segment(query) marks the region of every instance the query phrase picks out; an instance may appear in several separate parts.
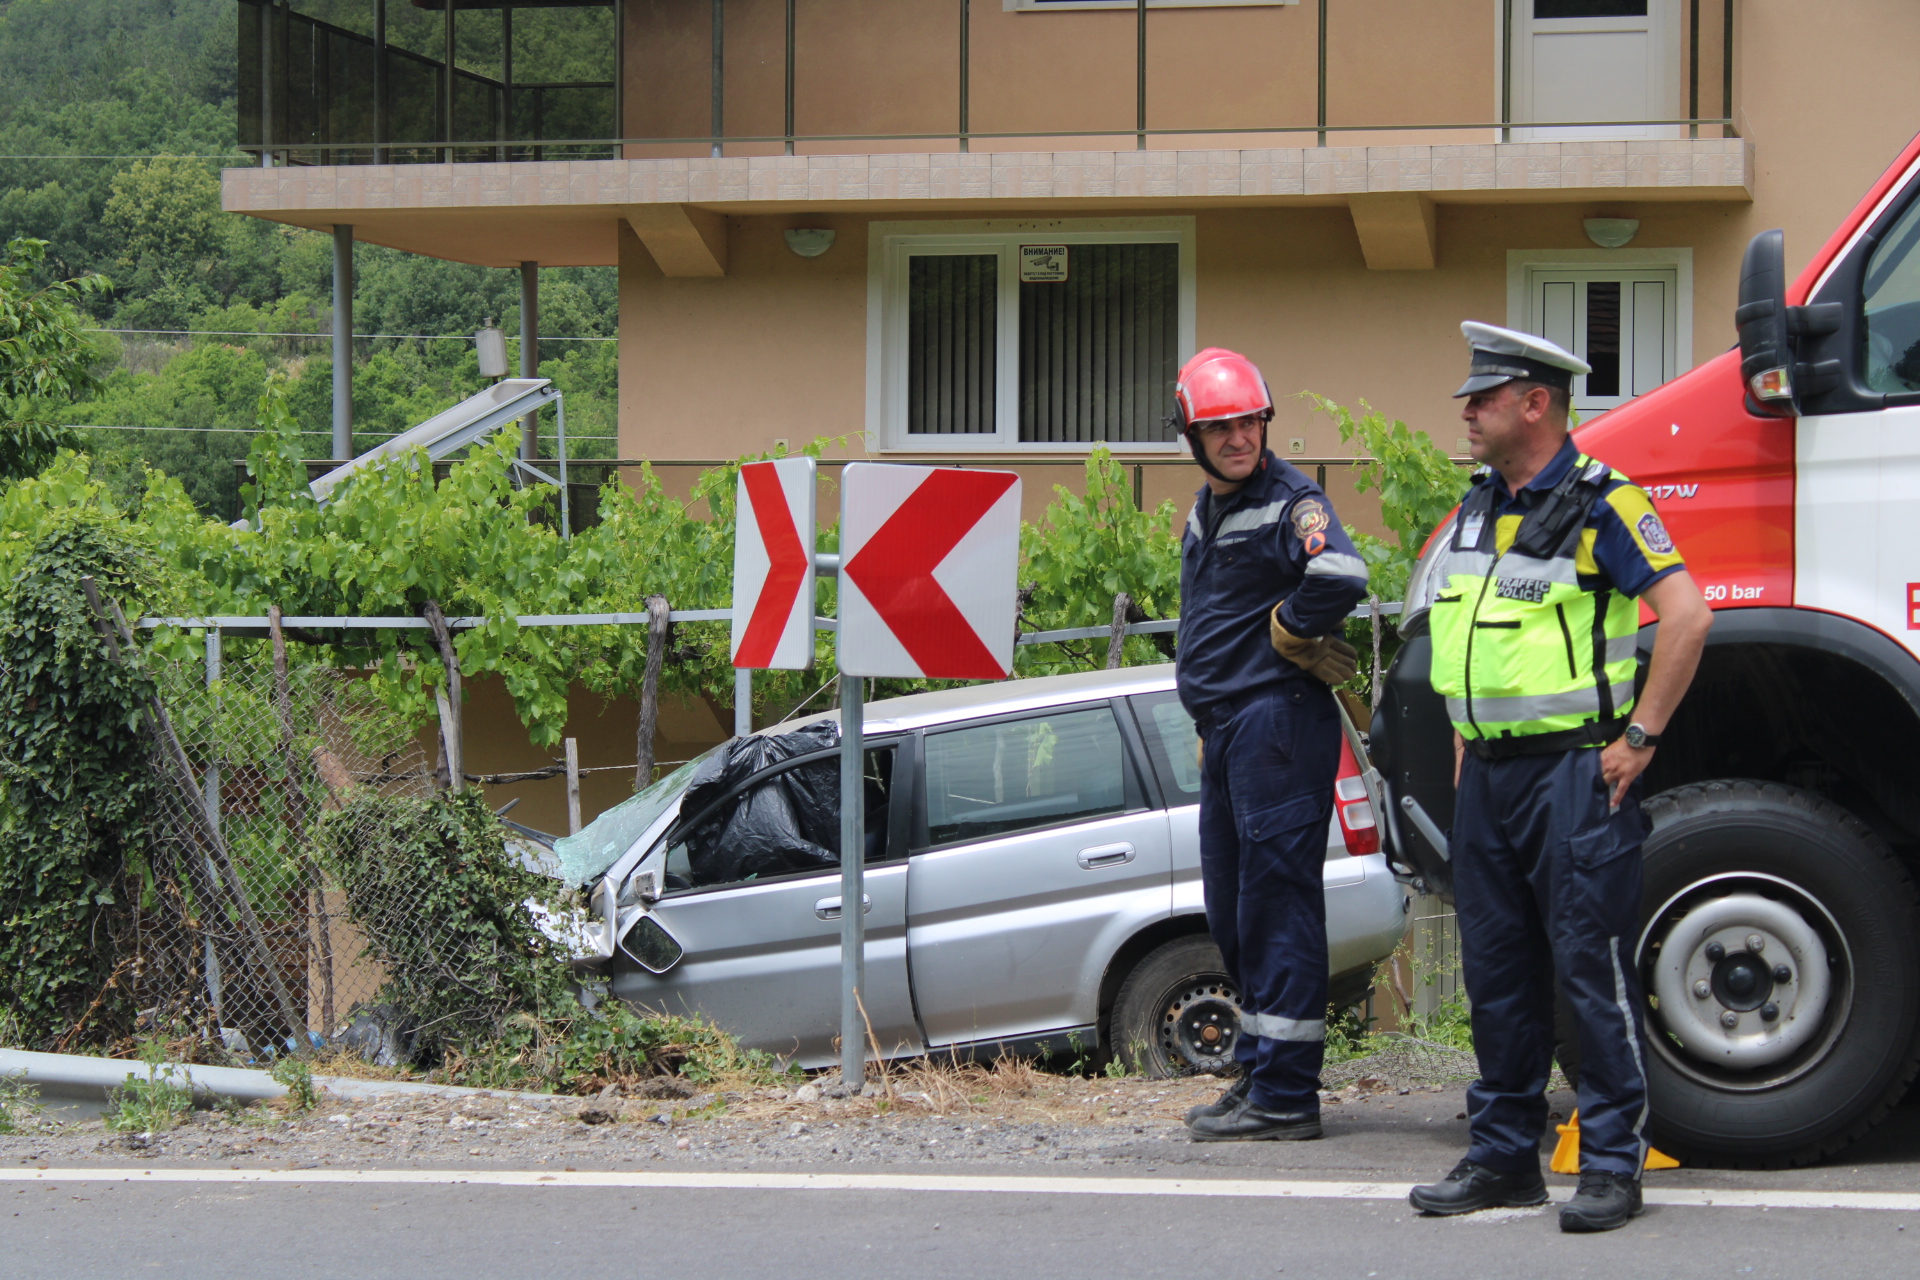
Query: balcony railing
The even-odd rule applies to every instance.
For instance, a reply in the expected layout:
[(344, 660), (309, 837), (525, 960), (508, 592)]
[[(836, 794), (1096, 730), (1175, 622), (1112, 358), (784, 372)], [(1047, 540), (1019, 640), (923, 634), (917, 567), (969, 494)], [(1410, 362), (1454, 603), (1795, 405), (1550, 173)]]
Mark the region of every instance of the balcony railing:
[[(860, 144), (922, 143), (967, 152), (975, 142), (1099, 140), (1105, 150), (1127, 138), (1142, 151), (1154, 140), (1250, 138), (1286, 145), (1336, 145), (1397, 135), (1466, 134), (1502, 142), (1555, 130), (1659, 129), (1689, 136), (1737, 136), (1733, 103), (1735, 0), (1688, 0), (1685, 25), (1686, 115), (1661, 119), (1545, 120), (1515, 118), (1512, 40), (1502, 41), (1499, 119), (1348, 123), (1329, 118), (1329, 0), (1316, 0), (1316, 117), (1311, 121), (1238, 121), (1174, 127), (1149, 124), (1149, 25), (1147, 0), (1136, 0), (1131, 120), (1099, 128), (976, 128), (971, 0), (925, 4), (951, 16), (957, 79), (949, 129), (889, 128), (884, 105), (869, 116), (873, 131), (803, 131), (796, 104), (796, 75), (846, 76), (845, 67), (799, 67), (796, 55), (796, 19), (805, 0), (785, 0), (780, 131), (728, 129), (728, 72), (726, 0), (687, 0), (688, 13), (711, 8), (707, 130), (619, 136), (625, 75), (616, 51), (614, 80), (517, 84), (508, 72), (497, 79), (461, 66), (454, 52), (457, 15), (462, 10), (499, 9), (509, 37), (513, 7), (611, 7), (618, 51), (628, 46), (625, 0), (412, 0), (414, 7), (441, 10), (445, 52), (440, 60), (387, 44), (383, 36), (388, 0), (371, 0), (376, 30), (370, 37), (291, 10), (283, 0), (239, 0), (239, 134), (242, 150), (259, 155), (263, 164), (346, 164), (743, 154), (860, 149)], [(1719, 57), (1717, 83), (1702, 82), (1702, 47)], [(1719, 27), (1703, 45), (1703, 6)], [(1501, 0), (1510, 32), (1514, 7), (1529, 0)]]
[[(439, 60), (387, 41), (387, 0), (374, 0), (372, 33), (347, 29), (272, 0), (239, 0), (238, 135), (241, 150), (261, 156), (263, 163), (350, 164), (614, 157), (617, 153), (617, 81), (516, 81), (512, 76), (510, 7), (499, 8), (507, 40), (501, 78), (463, 67), (456, 52), (457, 14), (473, 5), (439, 0), (442, 11), (443, 52)], [(611, 7), (615, 0), (590, 0), (564, 7)]]

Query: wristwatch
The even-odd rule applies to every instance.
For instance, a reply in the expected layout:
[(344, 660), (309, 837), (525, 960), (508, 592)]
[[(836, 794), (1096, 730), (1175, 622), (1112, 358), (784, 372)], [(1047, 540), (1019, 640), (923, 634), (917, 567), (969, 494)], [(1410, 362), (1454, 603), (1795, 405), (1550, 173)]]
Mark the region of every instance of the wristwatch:
[(1648, 733), (1644, 727), (1637, 723), (1631, 723), (1626, 728), (1623, 736), (1628, 746), (1636, 750), (1641, 750), (1659, 746), (1661, 740), (1660, 735)]

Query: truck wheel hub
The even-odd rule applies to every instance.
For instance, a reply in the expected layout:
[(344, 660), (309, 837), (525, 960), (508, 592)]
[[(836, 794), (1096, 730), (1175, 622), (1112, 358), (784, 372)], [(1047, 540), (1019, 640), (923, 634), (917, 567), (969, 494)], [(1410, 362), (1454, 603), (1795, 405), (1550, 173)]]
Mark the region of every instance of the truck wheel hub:
[(1754, 1070), (1782, 1062), (1811, 1041), (1818, 1033), (1831, 996), (1832, 982), (1827, 949), (1818, 932), (1791, 906), (1758, 893), (1736, 892), (1699, 901), (1673, 923), (1651, 968), (1658, 1017), (1668, 1034), (1695, 1058), (1732, 1071)]

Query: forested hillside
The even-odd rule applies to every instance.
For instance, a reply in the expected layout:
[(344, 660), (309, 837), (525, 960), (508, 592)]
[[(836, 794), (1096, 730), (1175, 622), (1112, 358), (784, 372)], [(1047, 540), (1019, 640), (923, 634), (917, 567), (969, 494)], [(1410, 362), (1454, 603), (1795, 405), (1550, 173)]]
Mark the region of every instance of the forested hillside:
[[(146, 429), (76, 433), (123, 496), (138, 497), (143, 465), (178, 475), (204, 512), (230, 517), (237, 502), (233, 460), (244, 457), (264, 381), (275, 372), (290, 380), (290, 402), (313, 458), (330, 454), (330, 242), (326, 236), (220, 212), (218, 172), (248, 160), (235, 151), (236, 14), (234, 0), (0, 0), (0, 242), (26, 236), (50, 242), (41, 276), (48, 280), (101, 272), (114, 286), (85, 298), (99, 340), (101, 388), (87, 399), (51, 411), (64, 423)], [(472, 344), (466, 337), (492, 316), (511, 336), (519, 326), (516, 273), (444, 262), (361, 244), (357, 251), (356, 332), (399, 336), (364, 339), (356, 347), (356, 450), (365, 448), (479, 388)], [(556, 340), (615, 334), (616, 287), (613, 268), (545, 270), (542, 283), (542, 371), (565, 389), (575, 456), (612, 456), (613, 436), (616, 343)]]

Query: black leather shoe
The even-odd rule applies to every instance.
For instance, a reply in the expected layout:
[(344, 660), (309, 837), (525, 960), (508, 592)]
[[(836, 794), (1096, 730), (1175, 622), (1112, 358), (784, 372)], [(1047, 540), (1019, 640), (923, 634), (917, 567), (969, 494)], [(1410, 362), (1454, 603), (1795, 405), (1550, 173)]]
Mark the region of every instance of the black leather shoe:
[(1318, 1111), (1274, 1112), (1258, 1107), (1243, 1098), (1224, 1113), (1198, 1116), (1189, 1126), (1191, 1139), (1196, 1142), (1317, 1139), (1323, 1135)]
[(1629, 1175), (1600, 1171), (1583, 1171), (1574, 1197), (1560, 1209), (1560, 1227), (1563, 1232), (1584, 1233), (1607, 1231), (1621, 1227), (1630, 1219), (1644, 1213), (1641, 1183)]
[(1186, 1113), (1185, 1120), (1189, 1126), (1202, 1117), (1223, 1115), (1231, 1110), (1247, 1097), (1251, 1087), (1251, 1077), (1243, 1073), (1212, 1103), (1195, 1106)]
[(1523, 1174), (1504, 1174), (1463, 1158), (1441, 1183), (1416, 1185), (1409, 1194), (1410, 1205), (1424, 1213), (1439, 1216), (1457, 1215), (1492, 1207), (1528, 1207), (1543, 1204), (1547, 1199), (1547, 1189), (1538, 1170)]

